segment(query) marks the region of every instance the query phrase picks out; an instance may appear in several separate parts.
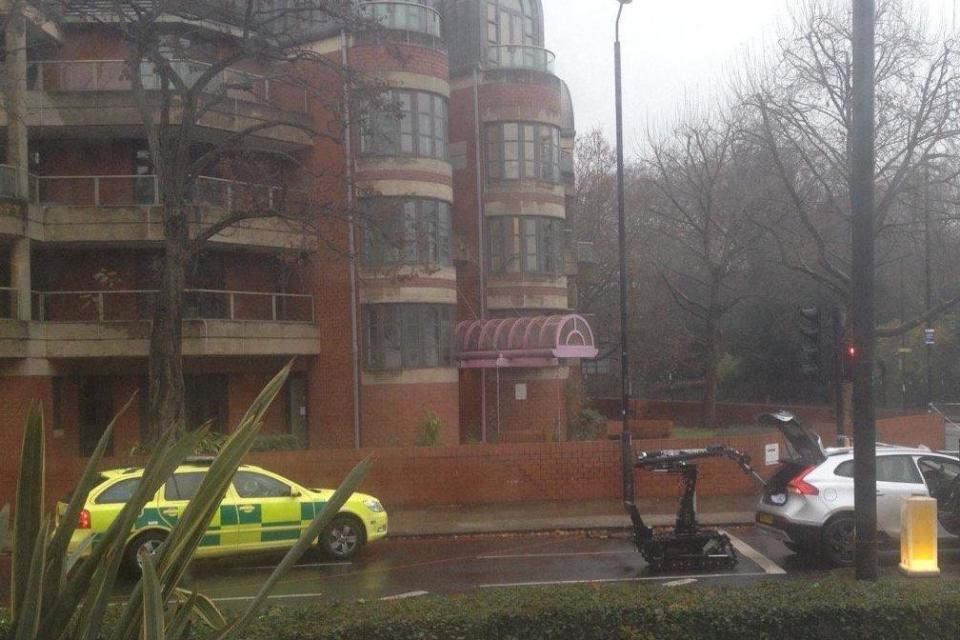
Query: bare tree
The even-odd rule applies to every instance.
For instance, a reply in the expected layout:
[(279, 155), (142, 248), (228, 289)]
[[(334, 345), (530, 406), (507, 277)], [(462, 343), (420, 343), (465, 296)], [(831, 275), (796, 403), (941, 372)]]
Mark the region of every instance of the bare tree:
[[(263, 138), (281, 130), (340, 144), (344, 130), (345, 87), (361, 87), (364, 83), (335, 57), (320, 55), (309, 46), (319, 29), (356, 29), (362, 26), (349, 2), (330, 0), (207, 2), (172, 0), (68, 0), (50, 5), (64, 21), (92, 22), (120, 38), (126, 47), (125, 78), (129, 83), (156, 179), (155, 200), (162, 216), (162, 256), (159, 268), (159, 291), (152, 327), (149, 361), (149, 423), (153, 429), (184, 422), (182, 327), (187, 273), (212, 238), (251, 219), (273, 219), (309, 234), (317, 232), (322, 216), (343, 209), (342, 204), (318, 193), (343, 177), (324, 175), (304, 156), (264, 147)], [(216, 170), (237, 180), (256, 175), (257, 182), (272, 181), (276, 188), (231, 194), (231, 207), (213, 219), (204, 205), (207, 187), (200, 178)], [(212, 124), (231, 120), (237, 101), (260, 104), (251, 118), (239, 118), (230, 134), (210, 135)], [(194, 51), (200, 41), (212, 44), (216, 54), (196, 63)], [(201, 23), (221, 25), (220, 34), (201, 29)], [(239, 70), (253, 67), (264, 72), (260, 76)], [(342, 191), (343, 184), (333, 184), (332, 191)]]
[(723, 352), (722, 322), (726, 314), (745, 299), (746, 294), (739, 277), (747, 267), (746, 255), (763, 233), (753, 221), (763, 204), (762, 189), (764, 172), (748, 144), (744, 142), (739, 121), (721, 116), (714, 118), (688, 116), (665, 140), (651, 140), (651, 165), (660, 198), (652, 204), (658, 232), (673, 256), (660, 266), (660, 275), (679, 307), (699, 321), (703, 352), (702, 422), (705, 427), (715, 427), (719, 367)]

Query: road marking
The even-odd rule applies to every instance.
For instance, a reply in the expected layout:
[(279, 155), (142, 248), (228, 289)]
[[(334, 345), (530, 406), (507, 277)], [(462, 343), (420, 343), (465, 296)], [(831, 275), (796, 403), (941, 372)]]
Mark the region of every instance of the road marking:
[(416, 597), (428, 595), (429, 591), (413, 591), (385, 597), (382, 597), (378, 600), (385, 601), (397, 600)]
[(755, 549), (737, 537), (720, 529), (720, 533), (727, 535), (735, 549), (740, 553), (762, 568), (766, 574), (775, 575), (783, 575), (787, 573), (784, 569)]
[[(622, 583), (668, 580), (677, 576), (644, 576), (640, 577), (605, 579), (594, 579), (526, 582), (489, 584), (479, 584), (476, 588), (502, 588), (536, 586), (545, 586), (577, 584)], [(745, 573), (730, 573), (702, 574), (689, 576), (685, 578), (692, 579), (735, 578), (764, 576), (769, 574), (762, 572), (749, 572)]]
[(664, 583), (663, 586), (668, 587), (682, 586), (692, 584), (698, 582), (698, 580), (694, 578), (685, 578), (683, 579), (675, 580)]
[[(267, 599), (300, 599), (319, 598), (323, 596), (324, 594), (318, 592), (316, 593), (282, 594), (268, 596)], [(249, 601), (253, 600), (256, 596), (234, 596), (232, 597), (214, 597), (209, 599), (215, 602)]]
[(504, 559), (537, 558), (559, 557), (574, 556), (591, 556), (614, 555), (622, 555), (627, 554), (632, 555), (636, 555), (636, 551), (631, 550), (617, 551), (576, 552), (560, 553), (562, 552), (552, 553), (524, 554), (482, 555), (475, 558), (483, 560)]
[[(332, 562), (318, 563), (300, 564), (294, 565), (293, 569), (302, 568), (330, 567), (333, 566), (350, 566), (354, 563), (347, 561), (341, 562)], [(228, 569), (232, 571), (239, 571), (260, 570), (267, 569), (272, 570), (276, 568), (276, 565), (260, 565), (258, 566), (239, 566), (229, 567)]]

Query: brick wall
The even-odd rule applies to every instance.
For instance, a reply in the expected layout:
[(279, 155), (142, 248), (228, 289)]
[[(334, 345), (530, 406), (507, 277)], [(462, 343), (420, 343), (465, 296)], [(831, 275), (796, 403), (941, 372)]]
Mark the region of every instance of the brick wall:
[(362, 70), (381, 71), (400, 71), (424, 74), (448, 81), (449, 77), (448, 60), (445, 52), (421, 46), (399, 44), (393, 43), (389, 47), (360, 45), (351, 47), (349, 54), (349, 64), (354, 68)]
[(440, 443), (447, 446), (460, 444), (459, 411), (457, 383), (436, 383), (366, 385), (362, 386), (362, 440), (365, 446), (380, 447), (412, 446), (422, 431), (422, 424), (431, 410), (441, 419)]

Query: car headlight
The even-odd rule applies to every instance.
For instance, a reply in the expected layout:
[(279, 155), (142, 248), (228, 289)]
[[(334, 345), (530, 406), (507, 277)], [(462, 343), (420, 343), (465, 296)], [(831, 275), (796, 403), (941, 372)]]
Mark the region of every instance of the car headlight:
[(370, 498), (363, 501), (363, 505), (371, 511), (378, 513), (385, 511), (383, 507), (379, 500), (374, 499)]

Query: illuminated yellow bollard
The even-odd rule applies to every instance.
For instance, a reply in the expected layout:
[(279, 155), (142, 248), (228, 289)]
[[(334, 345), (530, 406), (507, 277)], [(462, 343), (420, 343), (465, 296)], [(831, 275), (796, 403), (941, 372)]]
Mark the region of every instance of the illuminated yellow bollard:
[(937, 512), (937, 500), (926, 497), (910, 497), (902, 501), (901, 514), (901, 557), (900, 568), (907, 576), (935, 576), (940, 574), (937, 555), (938, 551), (937, 533), (938, 529)]

